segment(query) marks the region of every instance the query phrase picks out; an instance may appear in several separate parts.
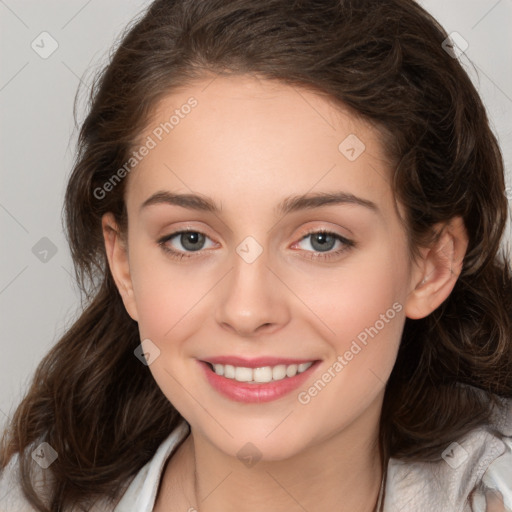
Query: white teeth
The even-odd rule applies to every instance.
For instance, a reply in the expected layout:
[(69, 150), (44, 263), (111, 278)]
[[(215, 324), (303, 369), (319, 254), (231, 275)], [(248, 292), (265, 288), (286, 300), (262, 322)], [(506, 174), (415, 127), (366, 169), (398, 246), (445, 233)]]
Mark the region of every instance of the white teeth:
[(297, 374), (298, 366), (295, 364), (291, 365), (289, 365), (286, 370), (286, 373), (287, 377), (292, 377)]
[(220, 366), (224, 366), (224, 376), (227, 378), (234, 379), (235, 377), (235, 367), (231, 365), (218, 365)]
[(222, 376), (242, 382), (259, 383), (264, 383), (281, 380), (285, 378), (292, 377), (307, 370), (314, 362), (307, 362), (307, 363), (284, 365), (279, 365), (272, 367), (269, 366), (256, 368), (238, 367), (231, 365), (213, 364), (213, 369), (216, 374)]
[(284, 365), (279, 365), (274, 367), (273, 368), (272, 370), (273, 380), (282, 380), (286, 375), (286, 366)]
[(255, 382), (262, 383), (266, 383), (271, 381), (273, 377), (272, 367), (263, 367), (261, 368), (257, 368), (253, 369), (253, 378)]
[(308, 369), (311, 365), (313, 363), (309, 362), (307, 363), (303, 363), (298, 365), (298, 373), (301, 373)]
[(236, 367), (235, 370), (235, 380), (242, 382), (248, 382), (253, 380), (253, 372), (251, 368), (240, 367)]

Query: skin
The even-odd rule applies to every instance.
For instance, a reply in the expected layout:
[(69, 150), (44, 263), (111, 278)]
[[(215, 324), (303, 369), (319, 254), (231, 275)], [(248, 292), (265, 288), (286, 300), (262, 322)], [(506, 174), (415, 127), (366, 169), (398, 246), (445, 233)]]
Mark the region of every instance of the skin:
[(485, 495), (486, 499), (486, 512), (506, 512), (503, 500), (503, 496), (497, 491), (493, 490), (489, 490)]
[[(163, 99), (141, 140), (193, 95), (199, 103), (129, 174), (125, 196), (128, 214), (128, 238), (124, 241), (111, 214), (103, 216), (104, 237), (110, 268), (129, 315), (139, 323), (141, 340), (148, 338), (160, 349), (160, 355), (148, 366), (158, 385), (191, 426), (191, 433), (165, 467), (156, 502), (155, 511), (247, 511), (264, 510), (283, 511), (371, 511), (375, 506), (382, 476), (377, 435), (385, 384), (393, 368), (405, 318), (423, 318), (440, 305), (449, 295), (460, 272), (468, 239), (460, 217), (436, 228), (443, 232), (435, 246), (421, 249), (421, 257), (413, 262), (389, 184), (392, 168), (387, 162), (377, 129), (311, 91), (249, 76), (208, 78)], [(195, 360), (219, 355), (294, 357), (322, 361), (302, 388), (270, 403), (252, 404), (235, 402), (219, 394), (208, 383)], [(371, 326), (397, 302), (402, 308), (326, 386), (306, 404), (299, 403), (297, 393), (309, 389), (365, 329)], [(342, 190), (375, 203), (379, 213), (358, 204), (334, 204), (278, 215), (273, 210), (285, 197), (315, 192), (332, 192)], [(223, 207), (219, 213), (197, 211), (172, 204), (155, 204), (140, 210), (142, 203), (156, 191), (206, 195)], [(193, 257), (173, 260), (158, 244), (158, 240), (187, 226), (207, 236), (201, 251), (187, 251), (176, 236), (166, 244)], [(332, 253), (343, 246), (339, 240), (321, 252), (314, 236), (306, 236), (307, 229), (325, 229), (357, 243), (329, 260), (307, 258), (313, 254)], [(367, 148), (355, 161), (348, 160), (337, 147), (350, 134), (355, 134)], [(235, 251), (247, 236), (253, 237), (264, 251), (250, 264)], [(252, 467), (246, 467), (236, 454), (248, 442), (256, 446), (262, 458)]]

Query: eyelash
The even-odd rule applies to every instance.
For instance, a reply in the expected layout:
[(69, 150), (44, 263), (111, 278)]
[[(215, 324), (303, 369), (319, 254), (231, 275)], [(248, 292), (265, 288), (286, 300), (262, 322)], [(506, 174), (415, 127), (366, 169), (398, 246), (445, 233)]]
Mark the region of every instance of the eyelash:
[[(336, 233), (321, 229), (317, 230), (312, 229), (304, 234), (296, 244), (313, 234), (319, 234), (328, 235), (343, 243), (342, 248), (332, 252), (310, 251), (306, 251), (307, 253), (311, 253), (311, 256), (306, 256), (306, 258), (313, 260), (321, 259), (326, 261), (336, 257), (356, 246), (355, 242), (344, 237)], [(185, 229), (169, 234), (157, 241), (162, 250), (174, 259), (181, 260), (184, 258), (192, 258), (194, 253), (201, 253), (203, 250), (193, 251), (189, 254), (185, 252), (177, 251), (166, 245), (167, 242), (178, 235), (185, 233), (197, 233), (207, 237), (207, 235), (199, 231), (190, 229)]]

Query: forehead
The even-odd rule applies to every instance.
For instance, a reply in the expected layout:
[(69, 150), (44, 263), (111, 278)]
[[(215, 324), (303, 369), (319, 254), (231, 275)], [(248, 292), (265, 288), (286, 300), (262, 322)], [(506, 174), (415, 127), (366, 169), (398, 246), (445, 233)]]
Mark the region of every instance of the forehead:
[(372, 124), (357, 117), (348, 109), (336, 105), (326, 97), (300, 87), (246, 76), (208, 78), (164, 97), (156, 107), (146, 128), (139, 139), (139, 145), (152, 146), (128, 177), (127, 203), (140, 204), (149, 196), (159, 189), (202, 193), (220, 200), (224, 204), (247, 208), (248, 201), (253, 205), (274, 205), (285, 196), (315, 191), (341, 190), (381, 202), (390, 194), (388, 165), (379, 132)]

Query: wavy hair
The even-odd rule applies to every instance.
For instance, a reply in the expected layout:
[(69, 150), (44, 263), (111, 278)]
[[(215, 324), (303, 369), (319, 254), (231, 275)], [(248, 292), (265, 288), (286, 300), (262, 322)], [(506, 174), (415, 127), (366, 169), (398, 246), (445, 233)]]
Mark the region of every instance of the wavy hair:
[[(148, 368), (133, 355), (140, 342), (138, 324), (128, 316), (109, 269), (101, 227), (101, 215), (112, 211), (123, 230), (127, 225), (123, 180), (100, 200), (93, 191), (107, 182), (128, 159), (158, 102), (168, 94), (206, 76), (251, 74), (314, 91), (352, 111), (378, 128), (393, 167), (392, 186), (396, 200), (404, 206), (406, 229), (412, 253), (435, 238), (434, 225), (461, 215), (470, 240), (459, 279), (449, 297), (425, 319), (406, 319), (396, 363), (386, 387), (380, 426), (380, 443), (385, 465), (391, 456), (406, 460), (436, 459), (448, 443), (489, 420), (499, 397), (512, 397), (512, 281), (510, 264), (499, 250), (508, 215), (502, 155), (478, 93), (459, 60), (442, 49), (447, 33), (421, 6), (410, 0), (156, 0), (126, 28), (91, 86), (86, 118), (80, 126), (76, 155), (64, 198), (65, 228), (82, 297), (81, 315), (39, 364), (29, 388), (4, 433), (0, 453), (0, 468), (4, 468), (15, 453), (19, 453), (22, 489), (30, 503), (40, 512), (57, 512), (76, 505), (87, 507), (94, 499), (107, 498), (112, 504), (119, 500), (127, 482), (150, 460), (159, 445), (182, 418), (158, 387)], [(53, 482), (45, 497), (32, 484), (33, 465), (29, 445), (45, 440), (58, 452), (58, 459), (50, 466)]]

